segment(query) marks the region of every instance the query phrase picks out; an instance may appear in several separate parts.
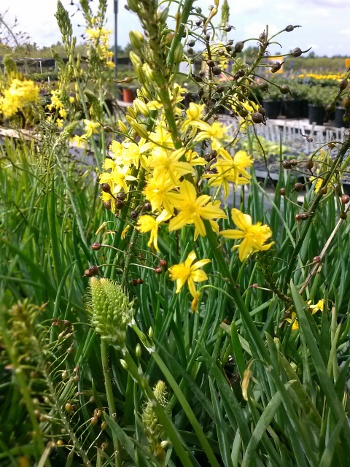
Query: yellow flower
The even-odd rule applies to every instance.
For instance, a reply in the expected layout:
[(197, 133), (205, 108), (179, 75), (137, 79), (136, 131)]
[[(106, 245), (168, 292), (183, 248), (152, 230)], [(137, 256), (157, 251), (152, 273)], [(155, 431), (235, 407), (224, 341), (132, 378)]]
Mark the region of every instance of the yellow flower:
[(152, 155), (149, 159), (149, 164), (150, 168), (154, 169), (154, 178), (156, 179), (160, 176), (170, 177), (169, 178), (174, 184), (178, 184), (178, 180), (181, 176), (192, 172), (193, 170), (192, 166), (187, 162), (183, 162), (179, 160), (185, 154), (185, 149), (173, 151), (166, 150), (158, 147), (153, 150)]
[(170, 216), (165, 210), (155, 219), (149, 215), (143, 215), (138, 219), (137, 226), (138, 230), (142, 233), (151, 232), (149, 242), (148, 240), (147, 246), (149, 247), (153, 244), (154, 248), (159, 252), (158, 243), (158, 232), (159, 224), (165, 220), (167, 220)]
[(256, 224), (252, 224), (252, 220), (250, 216), (241, 212), (237, 209), (233, 208), (231, 212), (233, 222), (235, 223), (240, 230), (224, 230), (218, 233), (228, 239), (243, 239), (240, 244), (233, 247), (239, 249), (239, 258), (241, 262), (251, 254), (258, 251), (266, 251), (272, 246), (274, 242), (267, 244), (264, 243), (272, 236), (272, 232), (269, 226), (263, 225), (259, 222)]
[(215, 218), (226, 218), (224, 211), (219, 207), (220, 203), (219, 201), (211, 202), (211, 197), (207, 195), (202, 195), (197, 198), (196, 195), (196, 188), (188, 181), (186, 180), (181, 183), (180, 190), (180, 198), (175, 207), (181, 212), (169, 222), (169, 231), (177, 230), (188, 224), (194, 224), (199, 234), (205, 237), (206, 231), (203, 219), (212, 220)]
[(248, 156), (245, 151), (238, 151), (233, 158), (225, 149), (221, 148), (220, 150), (220, 155), (217, 162), (211, 167), (216, 169), (217, 173), (203, 175), (204, 177), (209, 179), (209, 185), (223, 187), (226, 198), (229, 194), (229, 181), (237, 185), (248, 184), (251, 177), (251, 175), (245, 170), (253, 164), (252, 158)]
[(299, 328), (299, 326), (298, 321), (296, 317), (296, 313), (294, 312), (292, 312), (291, 318), (286, 318), (286, 321), (290, 323), (294, 323), (292, 325), (292, 330), (298, 330)]
[(97, 122), (95, 122), (85, 119), (84, 120), (86, 137), (90, 137), (93, 133), (94, 134), (98, 133), (97, 128), (101, 125)]
[(70, 140), (74, 143), (75, 143), (78, 148), (82, 147), (84, 145), (85, 147), (86, 142), (86, 138), (83, 134), (83, 136), (76, 135)]
[(212, 261), (208, 259), (203, 259), (194, 263), (193, 263), (196, 258), (196, 254), (193, 250), (188, 256), (185, 262), (175, 265), (169, 268), (170, 279), (177, 282), (177, 286), (176, 293), (179, 293), (182, 287), (187, 283), (190, 292), (194, 299), (198, 299), (198, 293), (196, 290), (195, 283), (201, 282), (209, 279), (208, 278), (205, 272), (199, 269), (206, 264), (210, 263)]
[(196, 121), (192, 123), (192, 124), (201, 130), (195, 138), (194, 141), (200, 142), (209, 139), (212, 141), (212, 148), (217, 149), (221, 147), (221, 141), (224, 137), (227, 132), (227, 128), (222, 125), (221, 123), (217, 122), (212, 123), (211, 125), (205, 122), (201, 121)]
[(204, 111), (205, 105), (201, 105), (191, 102), (187, 111), (186, 112), (186, 119), (182, 122), (181, 129), (182, 132), (186, 130), (194, 121), (198, 121), (202, 120)]
[(310, 305), (308, 301), (309, 307), (312, 311), (312, 314), (314, 314), (318, 311), (324, 311), (324, 304), (325, 300), (324, 299), (320, 299), (315, 305)]
[(149, 179), (147, 184), (143, 191), (146, 198), (151, 203), (153, 211), (160, 211), (164, 208), (169, 214), (173, 214), (175, 205), (178, 201), (180, 196), (179, 193), (172, 191), (175, 187), (174, 183), (166, 176), (158, 176), (157, 178), (153, 178)]

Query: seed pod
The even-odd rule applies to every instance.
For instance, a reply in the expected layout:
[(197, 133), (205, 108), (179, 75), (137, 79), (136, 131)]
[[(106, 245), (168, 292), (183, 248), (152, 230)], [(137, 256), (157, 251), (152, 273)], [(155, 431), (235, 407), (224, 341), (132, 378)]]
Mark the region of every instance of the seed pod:
[(222, 72), (221, 68), (217, 66), (213, 66), (215, 67), (212, 67), (212, 71), (214, 75), (220, 75)]
[(101, 244), (97, 242), (94, 242), (92, 245), (92, 249), (95, 250), (99, 250), (101, 248)]
[(212, 60), (208, 60), (207, 63), (208, 66), (212, 68), (213, 67), (215, 66), (215, 62)]
[(158, 274), (162, 274), (163, 270), (161, 267), (156, 267), (154, 270), (155, 273)]
[(216, 88), (216, 92), (220, 93), (224, 92), (225, 88), (225, 87), (221, 85)]
[(265, 81), (260, 83), (259, 82), (258, 87), (263, 91), (269, 90), (268, 89), (268, 83)]
[(343, 194), (341, 198), (342, 203), (345, 204), (349, 203), (350, 198), (349, 195), (345, 194)]
[(242, 41), (238, 41), (240, 42), (236, 42), (234, 49), (234, 52), (237, 53), (241, 52), (242, 51), (244, 47), (244, 42)]
[(316, 256), (313, 258), (313, 262), (316, 263), (320, 263), (321, 261), (321, 257), (320, 256)]
[(119, 192), (117, 195), (117, 199), (124, 201), (126, 198), (126, 193), (122, 192)]
[(191, 55), (195, 54), (194, 53), (194, 49), (190, 47), (188, 48), (187, 49), (187, 53)]
[(264, 117), (260, 112), (256, 112), (251, 115), (251, 117), (253, 122), (257, 124), (265, 122), (264, 121)]
[(294, 49), (293, 50), (291, 53), (291, 55), (295, 56), (293, 57), (298, 57), (302, 55), (303, 51), (302, 53), (302, 50), (298, 47)]
[(294, 30), (294, 26), (292, 25), (288, 25), (285, 29), (286, 32), (290, 32)]
[(301, 220), (305, 220), (309, 218), (309, 214), (307, 213), (300, 213), (300, 218)]
[(90, 422), (92, 426), (96, 426), (98, 422), (98, 418), (96, 417), (92, 417), (90, 420)]
[(276, 63), (275, 61), (271, 67), (271, 72), (274, 73), (275, 73), (280, 70), (284, 62), (280, 62), (276, 61)]
[(140, 278), (136, 279), (137, 286), (138, 285), (139, 285), (143, 284), (143, 280)]
[(313, 138), (309, 136), (306, 138), (307, 143), (308, 142), (313, 142)]
[(110, 210), (111, 208), (111, 200), (108, 200), (103, 203), (106, 209)]
[(240, 112), (238, 112), (241, 117), (243, 118), (247, 117), (249, 112), (244, 108), (243, 107), (238, 111)]
[(306, 168), (311, 171), (314, 166), (314, 164), (312, 160), (313, 159), (309, 159), (306, 164)]
[(258, 112), (264, 116), (265, 118), (266, 112), (263, 106), (261, 106), (258, 108)]
[(320, 189), (320, 190), (322, 194), (327, 194), (327, 190), (328, 192), (327, 187), (328, 186), (325, 186)]
[(115, 203), (116, 208), (118, 209), (122, 209), (124, 206), (124, 201), (123, 201), (119, 199), (117, 199)]
[(340, 215), (340, 219), (345, 220), (347, 219), (347, 216), (345, 212), (341, 212)]
[(298, 162), (294, 159), (293, 158), (290, 162), (290, 163), (292, 166), (293, 167), (297, 166)]
[(107, 192), (105, 193), (110, 193), (111, 191), (110, 185), (107, 183), (102, 183), (101, 187), (102, 191)]
[(167, 266), (167, 261), (163, 259), (162, 258), (159, 262), (159, 266), (163, 268), (166, 268)]
[(340, 89), (342, 90), (346, 89), (348, 85), (348, 80), (346, 79), (342, 79), (344, 80), (340, 81), (339, 86)]
[(195, 45), (195, 40), (190, 40), (187, 42), (187, 46), (190, 47), (194, 47)]
[(72, 412), (72, 405), (70, 403), (66, 403), (65, 406), (66, 413), (67, 411), (68, 413)]
[(232, 26), (229, 25), (225, 27), (224, 30), (226, 32), (230, 32), (232, 30)]
[(301, 217), (300, 219), (300, 214), (296, 214), (295, 216), (295, 220), (298, 221), (300, 221)]
[(285, 196), (286, 194), (286, 190), (284, 187), (280, 189), (279, 192), (281, 196)]
[(284, 160), (282, 164), (284, 168), (285, 169), (287, 170), (292, 168), (292, 166), (290, 162), (291, 161), (285, 160)]
[(304, 186), (302, 183), (298, 182), (293, 186), (293, 187), (292, 191), (296, 191), (299, 192), (303, 190)]
[(105, 421), (104, 420), (101, 424), (101, 430), (105, 430), (107, 427), (107, 422)]
[(281, 93), (283, 94), (287, 94), (290, 93), (290, 89), (288, 85), (282, 85), (281, 87), (280, 85), (280, 89), (279, 87)]
[(144, 210), (148, 212), (152, 210), (152, 206), (150, 202), (145, 202), (144, 206)]

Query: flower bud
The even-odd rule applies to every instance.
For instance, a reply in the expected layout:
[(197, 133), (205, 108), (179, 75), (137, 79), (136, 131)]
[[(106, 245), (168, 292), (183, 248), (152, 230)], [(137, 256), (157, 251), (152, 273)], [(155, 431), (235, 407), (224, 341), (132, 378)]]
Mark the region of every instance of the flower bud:
[(130, 57), (131, 62), (135, 69), (136, 69), (136, 67), (140, 65), (142, 66), (142, 61), (140, 57), (135, 53), (131, 51), (129, 55)]
[(136, 346), (135, 351), (136, 357), (139, 358), (141, 357), (142, 353), (142, 349), (140, 344), (138, 343)]
[(128, 130), (125, 124), (120, 119), (118, 122), (118, 127), (120, 131), (124, 133), (128, 133)]
[(141, 48), (144, 42), (144, 38), (142, 34), (138, 31), (135, 31), (133, 30), (129, 32), (129, 37), (131, 45), (136, 49), (137, 49)]
[(177, 63), (177, 64), (182, 62), (183, 56), (183, 45), (180, 43), (178, 43), (175, 49), (174, 54), (174, 62)]
[(130, 10), (134, 12), (137, 12), (139, 8), (139, 1), (137, 0), (127, 0), (127, 4)]
[(148, 140), (148, 133), (144, 125), (141, 124), (136, 122), (134, 119), (127, 115), (126, 118), (128, 122), (135, 131), (140, 137), (145, 139)]
[(101, 335), (101, 338), (120, 348), (125, 347), (126, 333), (126, 327), (131, 322), (133, 311), (132, 307), (133, 303), (128, 298), (123, 291), (122, 287), (118, 284), (108, 279), (98, 279), (93, 276), (90, 280), (91, 314), (91, 323), (96, 332)]
[(134, 100), (133, 105), (135, 110), (140, 114), (146, 117), (148, 117), (150, 113), (150, 111), (145, 102), (138, 98)]
[(120, 359), (120, 363), (122, 367), (126, 370), (128, 369), (128, 366), (126, 361), (122, 359)]

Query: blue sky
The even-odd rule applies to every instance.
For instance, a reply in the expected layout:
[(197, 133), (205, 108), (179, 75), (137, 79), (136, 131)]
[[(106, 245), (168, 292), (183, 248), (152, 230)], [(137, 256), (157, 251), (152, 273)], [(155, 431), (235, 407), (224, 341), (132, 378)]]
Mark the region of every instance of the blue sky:
[[(230, 10), (230, 24), (234, 25), (236, 29), (230, 33), (229, 38), (240, 40), (250, 37), (257, 37), (265, 28), (268, 23), (270, 31), (277, 31), (289, 24), (299, 24), (303, 26), (291, 33), (285, 33), (279, 37), (282, 48), (275, 46), (270, 49), (271, 53), (281, 52), (286, 53), (295, 47), (299, 47), (304, 50), (310, 47), (318, 55), (326, 55), (330, 56), (338, 54), (350, 56), (350, 0), (229, 0)], [(16, 16), (21, 30), (28, 32), (32, 41), (40, 45), (51, 45), (61, 39), (54, 15), (56, 8), (57, 0), (0, 0), (0, 13), (4, 14), (7, 9), (5, 17), (9, 22)], [(124, 47), (128, 42), (128, 32), (132, 29), (140, 29), (138, 22), (134, 14), (124, 9), (125, 0), (119, 0), (118, 43)], [(114, 0), (108, 0), (108, 17), (107, 28), (113, 29), (114, 20), (113, 9)], [(81, 15), (78, 13), (73, 16), (74, 29), (77, 36), (83, 33), (83, 29), (76, 25), (83, 22)], [(197, 0), (194, 6), (199, 6), (206, 12), (213, 0)], [(75, 6), (70, 6), (71, 0), (62, 0), (63, 5), (72, 13), (76, 10)]]

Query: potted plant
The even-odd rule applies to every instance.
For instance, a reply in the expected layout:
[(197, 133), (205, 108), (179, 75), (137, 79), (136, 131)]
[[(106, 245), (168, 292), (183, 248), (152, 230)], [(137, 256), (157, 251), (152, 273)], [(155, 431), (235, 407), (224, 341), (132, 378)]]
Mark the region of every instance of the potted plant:
[(337, 128), (349, 128), (350, 126), (350, 98), (346, 98), (342, 101), (341, 105), (338, 105), (335, 110), (335, 119), (334, 123)]
[(263, 95), (262, 104), (266, 112), (266, 117), (272, 119), (276, 119), (281, 114), (282, 106), (282, 95), (280, 90), (277, 86), (270, 84), (267, 90)]
[(309, 87), (307, 96), (309, 104), (308, 106), (309, 112), (309, 122), (314, 123), (318, 125), (322, 125), (326, 120), (326, 114), (325, 107), (335, 98), (336, 91), (332, 86), (326, 86), (317, 85)]
[(308, 88), (305, 84), (291, 84), (290, 88), (292, 93), (284, 94), (283, 97), (283, 113), (286, 118), (304, 118), (308, 117), (307, 108), (305, 104), (307, 101), (307, 96)]

